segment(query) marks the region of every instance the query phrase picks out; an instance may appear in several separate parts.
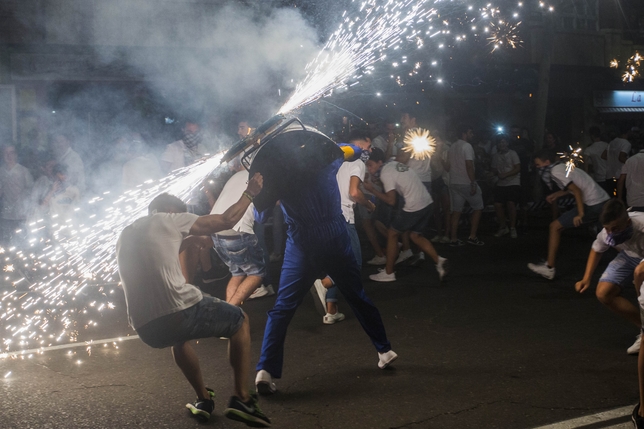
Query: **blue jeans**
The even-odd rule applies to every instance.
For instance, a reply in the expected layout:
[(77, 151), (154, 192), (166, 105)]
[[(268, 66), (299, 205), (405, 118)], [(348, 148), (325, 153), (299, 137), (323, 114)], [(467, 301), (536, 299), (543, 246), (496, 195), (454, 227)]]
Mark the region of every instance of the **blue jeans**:
[[(361, 247), (358, 234), (356, 229), (355, 224), (347, 223), (346, 226), (350, 237), (352, 249), (359, 266), (361, 267), (362, 261), (361, 251)], [(326, 302), (338, 302), (338, 289), (335, 285), (327, 290), (326, 298)]]
[(265, 277), (266, 270), (265, 257), (262, 249), (255, 234), (242, 233), (234, 236), (229, 236), (214, 234), (212, 238), (215, 250), (220, 258), (228, 266), (232, 276), (254, 276)]
[(366, 295), (362, 286), (361, 271), (356, 260), (347, 228), (342, 225), (335, 225), (331, 230), (339, 232), (332, 235), (304, 238), (291, 230), (287, 239), (278, 292), (274, 307), (268, 313), (260, 358), (255, 370), (265, 370), (276, 378), (281, 378), (284, 355), (284, 343), (288, 326), (297, 308), (306, 296), (318, 273), (322, 270), (332, 277), (378, 352), (385, 353), (391, 349), (379, 311)]

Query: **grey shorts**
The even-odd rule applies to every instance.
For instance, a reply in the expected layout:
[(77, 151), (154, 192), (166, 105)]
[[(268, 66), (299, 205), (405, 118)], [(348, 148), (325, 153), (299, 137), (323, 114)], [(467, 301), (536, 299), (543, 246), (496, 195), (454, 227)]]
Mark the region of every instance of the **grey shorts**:
[(230, 338), (240, 329), (244, 320), (244, 314), (241, 308), (232, 305), (213, 297), (204, 297), (200, 302), (184, 310), (155, 319), (136, 330), (142, 341), (153, 348), (165, 348), (191, 340), (213, 337), (221, 337)]
[(643, 259), (639, 257), (632, 257), (628, 255), (622, 250), (609, 264), (606, 268), (599, 280), (599, 282), (608, 282), (623, 287), (627, 287), (633, 283), (634, 270)]
[(471, 185), (466, 185), (450, 184), (449, 186), (451, 203), (451, 210), (454, 212), (462, 212), (465, 204), (467, 202), (473, 210), (482, 210), (484, 207), (481, 188), (477, 183), (476, 192), (474, 195), (470, 195)]
[(223, 262), (228, 266), (232, 276), (255, 276), (264, 277), (266, 273), (263, 250), (258, 241), (257, 235), (253, 234), (243, 233), (241, 234), (232, 236), (216, 235), (212, 236), (215, 250)]

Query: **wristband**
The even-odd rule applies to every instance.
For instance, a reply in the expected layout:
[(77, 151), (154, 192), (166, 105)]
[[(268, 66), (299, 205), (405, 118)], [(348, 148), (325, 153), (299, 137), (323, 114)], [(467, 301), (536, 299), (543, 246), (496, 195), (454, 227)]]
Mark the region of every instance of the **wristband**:
[(247, 197), (250, 201), (251, 202), (253, 202), (254, 198), (248, 191), (244, 191), (242, 195)]

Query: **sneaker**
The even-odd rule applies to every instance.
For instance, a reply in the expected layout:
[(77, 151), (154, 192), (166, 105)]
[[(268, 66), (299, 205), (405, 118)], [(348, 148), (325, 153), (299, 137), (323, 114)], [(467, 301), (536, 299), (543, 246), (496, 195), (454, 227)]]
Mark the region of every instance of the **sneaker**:
[(281, 254), (271, 253), (269, 257), (269, 261), (272, 262), (278, 262), (282, 260), (283, 259), (283, 255)]
[(443, 236), (440, 241), (440, 243), (445, 244), (447, 244), (451, 242), (450, 238), (447, 236)]
[(644, 429), (644, 418), (639, 415), (639, 412), (640, 404), (637, 404), (634, 408), (631, 417), (633, 424), (634, 428), (637, 429)]
[(485, 244), (476, 237), (470, 237), (467, 239), (467, 243), (473, 245), (479, 246), (483, 246)]
[(381, 282), (391, 282), (396, 281), (396, 277), (394, 272), (390, 273), (392, 274), (387, 274), (385, 270), (383, 270), (375, 274), (373, 274), (369, 276), (370, 279), (374, 281)]
[(464, 246), (465, 243), (462, 240), (458, 239), (454, 241), (450, 241), (450, 243), (449, 243), (451, 247), (459, 247)]
[(448, 259), (439, 256), (438, 260), (439, 258), (437, 265), (436, 263), (436, 268), (439, 275), (439, 280), (442, 281), (447, 274), (448, 270), (447, 265), (448, 267), (447, 260)]
[(496, 237), (501, 237), (505, 235), (509, 234), (510, 230), (509, 231), (508, 227), (503, 227), (505, 228), (501, 228), (493, 235)]
[(323, 323), (329, 325), (339, 322), (345, 319), (345, 315), (339, 312), (337, 312), (334, 314), (327, 313), (323, 318)]
[(313, 286), (310, 290), (314, 298), (314, 302), (315, 306), (319, 313), (323, 316), (327, 314), (326, 309), (326, 297), (327, 289), (323, 285), (321, 279), (316, 279)]
[(372, 265), (382, 265), (386, 264), (386, 256), (378, 256), (376, 255), (375, 257), (368, 261), (367, 260), (367, 264)]
[(439, 243), (443, 242), (441, 241), (443, 237), (439, 235), (437, 235), (431, 239), (430, 238), (430, 242), (435, 243)]
[(411, 249), (406, 249), (408, 250), (401, 251), (395, 263), (396, 264), (398, 264), (407, 260), (413, 256), (413, 253)]
[(380, 369), (384, 369), (388, 367), (390, 364), (396, 360), (398, 356), (393, 350), (389, 350), (388, 352), (382, 353), (378, 353), (379, 359), (378, 366)]
[(210, 399), (198, 399), (191, 403), (186, 404), (186, 408), (189, 409), (193, 416), (202, 421), (207, 422), (214, 410), (215, 405), (213, 400), (214, 396), (214, 391), (208, 388)]
[(202, 273), (201, 279), (204, 284), (208, 284), (212, 283), (216, 281), (225, 279), (228, 275), (228, 271), (222, 273), (218, 273), (218, 271), (214, 264), (213, 264), (209, 270)]
[(236, 396), (232, 396), (229, 401), (228, 406), (224, 411), (225, 416), (230, 419), (242, 422), (251, 427), (271, 427), (271, 421), (261, 410), (258, 405), (257, 394), (250, 393), (250, 399), (246, 402), (244, 402)]
[(627, 353), (630, 355), (638, 355), (640, 350), (640, 346), (642, 333), (638, 334), (634, 343), (627, 349)]
[(262, 285), (256, 289), (248, 298), (250, 301), (250, 299), (254, 299), (266, 296), (271, 296), (275, 294), (272, 284), (267, 286)]
[(276, 386), (274, 382), (272, 382), (272, 376), (265, 370), (261, 370), (257, 373), (255, 382), (257, 394), (258, 393), (261, 395), (270, 395), (276, 392), (277, 390)]
[(549, 267), (546, 262), (543, 262), (539, 264), (528, 263), (528, 268), (534, 272), (551, 281), (555, 276), (555, 267)]
[(510, 236), (511, 238), (516, 239), (518, 236), (516, 228), (510, 228)]

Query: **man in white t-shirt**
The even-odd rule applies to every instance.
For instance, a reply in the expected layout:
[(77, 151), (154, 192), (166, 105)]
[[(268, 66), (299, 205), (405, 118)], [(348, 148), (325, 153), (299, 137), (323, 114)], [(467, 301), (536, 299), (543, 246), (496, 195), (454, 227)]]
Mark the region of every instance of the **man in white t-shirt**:
[(199, 158), (203, 155), (201, 145), (203, 138), (203, 134), (200, 127), (197, 123), (190, 121), (186, 121), (183, 131), (183, 138), (167, 145), (165, 150), (160, 158), (161, 167), (163, 172), (167, 174), (172, 171), (189, 165)]
[[(600, 231), (590, 250), (583, 279), (575, 283), (575, 289), (581, 294), (589, 288), (593, 274), (601, 259), (603, 253), (612, 248), (616, 249), (619, 253), (608, 265), (601, 276), (596, 289), (596, 296), (601, 303), (634, 325), (641, 330), (641, 311), (627, 299), (620, 295), (623, 288), (629, 288), (633, 286), (634, 272), (644, 257), (644, 213), (634, 212), (628, 213), (623, 202), (617, 199), (612, 199), (604, 205), (600, 220), (604, 228)], [(641, 331), (634, 344), (626, 350), (630, 354), (638, 354), (640, 350)], [(635, 285), (638, 290), (641, 286), (641, 282)], [(640, 307), (644, 310), (642, 303), (643, 299), (640, 299)]]
[(86, 183), (85, 179), (84, 164), (79, 154), (72, 149), (69, 137), (63, 134), (57, 134), (52, 141), (52, 151), (58, 162), (63, 164), (67, 167), (68, 173), (68, 178), (70, 185), (77, 187), (81, 193), (85, 192)]
[(550, 189), (554, 183), (561, 189), (546, 196), (546, 201), (551, 204), (555, 204), (557, 199), (566, 195), (572, 194), (576, 202), (576, 207), (566, 212), (550, 223), (547, 261), (540, 264), (529, 263), (527, 268), (551, 281), (555, 275), (555, 263), (562, 230), (578, 227), (584, 224), (594, 223), (598, 220), (605, 202), (609, 200), (609, 196), (600, 185), (581, 169), (577, 168), (568, 171), (566, 164), (560, 162), (556, 153), (548, 149), (543, 149), (535, 154), (534, 163), (543, 181)]
[(254, 198), (262, 189), (262, 176), (257, 174), (250, 180), (246, 190), (237, 203), (233, 204), (224, 214), (200, 216), (188, 213), (186, 205), (179, 199), (168, 194), (162, 194), (153, 199), (148, 208), (149, 214), (125, 228), (119, 237), (116, 247), (118, 267), (125, 296), (129, 321), (143, 342), (155, 348), (172, 347), (173, 358), (197, 394), (197, 401), (186, 405), (193, 415), (207, 421), (214, 409), (213, 392), (206, 388), (202, 377), (198, 357), (188, 341), (208, 337), (230, 337), (229, 357), (235, 380), (234, 392), (224, 413), (229, 418), (261, 427), (270, 427), (270, 421), (257, 406), (256, 396), (250, 394), (247, 387), (250, 374), (250, 332), (248, 318), (240, 308), (211, 297), (204, 297), (199, 289), (187, 282), (182, 271), (179, 255), (186, 238), (193, 235), (206, 236), (231, 228), (239, 221)]
[[(232, 276), (228, 283), (226, 290), (226, 302), (239, 307), (256, 290), (261, 286), (266, 270), (264, 254), (253, 228), (255, 219), (254, 212), (254, 206), (251, 202), (242, 218), (233, 228), (221, 231), (212, 235), (215, 250), (223, 262), (228, 266)], [(240, 166), (240, 170), (229, 179), (212, 208), (210, 214), (222, 214), (235, 203), (239, 200), (245, 190), (249, 175), (247, 170)], [(262, 296), (274, 294), (273, 287), (269, 285)]]
[(621, 172), (618, 183), (618, 198), (623, 201), (624, 189), (626, 190), (626, 197), (628, 206), (634, 211), (644, 212), (644, 150), (642, 150), (635, 155), (629, 158), (624, 165)]
[[(493, 154), (491, 166), (492, 170), (498, 178), (494, 190), (494, 203), (499, 224), (499, 229), (495, 235), (497, 237), (501, 237), (509, 233), (512, 238), (517, 238), (516, 224), (517, 216), (516, 206), (521, 203), (521, 180), (520, 176), (521, 166), (518, 154), (513, 150), (509, 150), (509, 143), (507, 137), (501, 136), (497, 142), (497, 153)], [(504, 204), (507, 208), (511, 227), (507, 227)]]
[(631, 143), (627, 140), (628, 132), (628, 128), (622, 128), (620, 135), (611, 141), (601, 157), (606, 160), (606, 184), (610, 197), (616, 195), (617, 187), (617, 181), (622, 173), (622, 168), (630, 154), (631, 148)]
[(596, 182), (606, 190), (606, 160), (602, 158), (603, 153), (608, 149), (608, 143), (604, 142), (601, 137), (601, 130), (597, 127), (590, 127), (589, 131), (589, 135), (592, 141), (591, 145), (586, 148), (583, 153), (586, 160), (584, 164), (588, 169), (587, 171)]
[(370, 157), (367, 166), (370, 174), (376, 174), (381, 168), (380, 177), (384, 187), (383, 192), (378, 191), (373, 185), (369, 190), (379, 199), (391, 206), (395, 205), (398, 194), (404, 199), (404, 206), (395, 215), (388, 230), (387, 243), (387, 260), (385, 270), (376, 274), (370, 275), (370, 279), (379, 282), (390, 282), (396, 280), (394, 266), (398, 256), (398, 238), (403, 232), (410, 231), (410, 239), (436, 263), (438, 274), (441, 281), (447, 272), (447, 259), (440, 257), (429, 240), (422, 235), (432, 213), (432, 199), (429, 193), (414, 171), (409, 168), (406, 164), (411, 155), (411, 151), (402, 150), (397, 153), (396, 160), (383, 165), (384, 160)]
[(480, 246), (484, 244), (477, 236), (478, 227), (484, 206), (482, 196), (482, 191), (476, 182), (474, 161), (476, 156), (470, 143), (474, 136), (472, 128), (466, 125), (459, 128), (460, 139), (451, 145), (448, 154), (448, 160), (444, 168), (449, 172), (449, 184), (452, 214), (451, 219), (451, 238), (450, 245), (455, 248), (465, 244), (457, 238), (459, 220), (466, 201), (472, 209), (470, 234), (467, 240), (469, 244)]
[(27, 168), (18, 163), (17, 151), (15, 146), (10, 145), (2, 148), (3, 163), (0, 167), (0, 196), (2, 199), (2, 205), (0, 213), (0, 242), (5, 243), (9, 243), (14, 237), (16, 230), (21, 229), (27, 218), (30, 194), (34, 183), (31, 174)]

